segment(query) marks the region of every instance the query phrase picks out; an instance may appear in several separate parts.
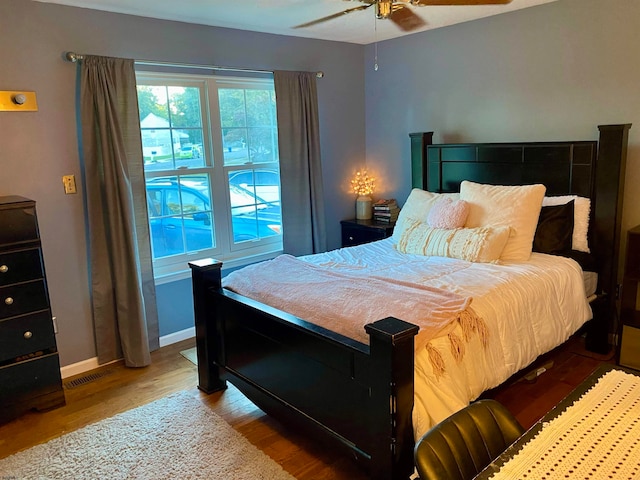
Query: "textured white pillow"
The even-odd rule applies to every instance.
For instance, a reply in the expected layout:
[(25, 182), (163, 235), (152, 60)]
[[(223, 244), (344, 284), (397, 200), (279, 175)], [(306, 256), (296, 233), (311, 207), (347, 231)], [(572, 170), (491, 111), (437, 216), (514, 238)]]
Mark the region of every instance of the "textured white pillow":
[(510, 261), (527, 261), (531, 254), (533, 241), (546, 187), (541, 184), (517, 186), (509, 186), (480, 184), (468, 181), (462, 181), (460, 189), (460, 199), (467, 201), (470, 205), (469, 213), (465, 226), (470, 228), (492, 226), (490, 227), (506, 226), (511, 227), (511, 234), (499, 259)]
[(575, 250), (590, 253), (588, 242), (588, 234), (590, 211), (591, 202), (589, 198), (581, 197), (574, 195), (559, 196), (544, 197), (542, 205), (544, 206), (563, 205), (574, 199), (574, 224), (572, 240), (572, 249)]
[(411, 192), (399, 213), (392, 237), (397, 242), (405, 229), (407, 219), (412, 219), (421, 222), (426, 222), (429, 212), (437, 201), (444, 197), (448, 197), (456, 201), (459, 197), (459, 193), (435, 193), (415, 188)]
[(427, 224), (433, 228), (442, 228), (447, 229), (460, 228), (464, 227), (468, 213), (469, 207), (466, 201), (458, 200), (453, 200), (449, 197), (441, 197), (434, 205), (429, 212), (427, 219)]
[(432, 228), (428, 224), (408, 219), (407, 226), (396, 246), (397, 250), (402, 253), (416, 254), (429, 256), (450, 257), (475, 262), (494, 262), (498, 260), (509, 238), (510, 227), (456, 228), (452, 229)]

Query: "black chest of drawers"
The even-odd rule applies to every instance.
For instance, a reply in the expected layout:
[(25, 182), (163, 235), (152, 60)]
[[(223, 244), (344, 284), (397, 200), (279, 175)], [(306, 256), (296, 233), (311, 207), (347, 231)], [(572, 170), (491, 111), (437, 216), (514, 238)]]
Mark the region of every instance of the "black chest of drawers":
[(4, 423), (32, 409), (45, 410), (64, 405), (65, 400), (60, 373), (60, 366), (55, 337), (34, 201), (18, 196), (0, 196), (0, 423)]

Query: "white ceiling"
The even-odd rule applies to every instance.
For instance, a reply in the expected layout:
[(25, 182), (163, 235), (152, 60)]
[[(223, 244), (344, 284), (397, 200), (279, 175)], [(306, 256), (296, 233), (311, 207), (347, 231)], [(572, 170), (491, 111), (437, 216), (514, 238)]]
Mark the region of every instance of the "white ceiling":
[(411, 32), (404, 32), (389, 20), (375, 20), (374, 7), (354, 12), (311, 27), (295, 30), (294, 26), (343, 11), (364, 4), (358, 1), (340, 0), (36, 0), (43, 2), (184, 22), (268, 33), (363, 44), (368, 44), (409, 34), (529, 7), (558, 0), (513, 0), (507, 5), (465, 6), (437, 6), (409, 7), (426, 22), (426, 26)]

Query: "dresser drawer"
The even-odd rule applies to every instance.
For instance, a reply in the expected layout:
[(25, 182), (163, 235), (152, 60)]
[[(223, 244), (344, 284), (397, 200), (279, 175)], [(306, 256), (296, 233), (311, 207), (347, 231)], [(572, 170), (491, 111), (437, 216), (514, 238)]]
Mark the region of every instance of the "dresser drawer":
[(44, 395), (61, 389), (61, 382), (59, 358), (57, 353), (53, 353), (45, 356), (22, 362), (5, 366), (0, 368), (0, 384), (2, 387), (0, 390), (0, 404), (7, 402), (9, 403), (17, 398), (23, 397), (27, 391), (30, 397), (36, 397), (40, 395)]
[(0, 321), (0, 363), (15, 359), (18, 357), (32, 353), (55, 348), (55, 337), (50, 309), (35, 314), (20, 316)]
[(20, 315), (45, 309), (49, 307), (49, 302), (46, 287), (44, 280), (35, 281), (7, 286), (0, 288), (0, 319)]
[(36, 217), (35, 206), (26, 206), (22, 208), (0, 209), (0, 244), (10, 244), (29, 241), (38, 240), (39, 237)]
[(8, 253), (0, 253), (0, 286), (10, 285), (15, 283), (38, 279), (43, 277), (43, 268), (41, 251), (38, 247), (33, 249), (21, 250)]
[(392, 234), (395, 223), (382, 223), (372, 220), (341, 220), (342, 243), (342, 247), (346, 247), (358, 245), (384, 239), (388, 237)]
[(638, 370), (640, 370), (640, 328), (637, 328), (631, 325), (623, 325), (619, 359), (619, 364), (628, 367)]
[(353, 246), (374, 241), (383, 239), (385, 238), (385, 234), (384, 230), (369, 229), (356, 227), (343, 227), (342, 236), (342, 242), (343, 246)]

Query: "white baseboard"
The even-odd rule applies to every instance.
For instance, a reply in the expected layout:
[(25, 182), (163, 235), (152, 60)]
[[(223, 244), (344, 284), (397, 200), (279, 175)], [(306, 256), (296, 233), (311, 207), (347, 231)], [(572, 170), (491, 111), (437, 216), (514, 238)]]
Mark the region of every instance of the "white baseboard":
[(89, 359), (69, 365), (60, 368), (62, 379), (84, 373), (91, 370), (98, 368), (99, 366), (97, 356)]
[[(66, 378), (84, 373), (91, 370), (104, 366), (109, 364), (99, 365), (97, 357), (94, 357), (69, 365), (60, 368), (62, 379)], [(195, 337), (195, 327), (190, 327), (190, 328), (164, 336), (159, 338), (159, 346), (162, 347)]]
[(195, 327), (191, 327), (184, 330), (172, 333), (173, 334), (166, 335), (159, 338), (159, 346), (162, 347), (188, 339), (195, 337)]

